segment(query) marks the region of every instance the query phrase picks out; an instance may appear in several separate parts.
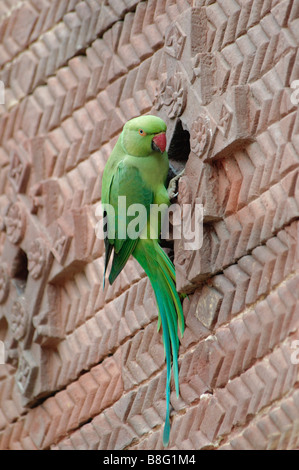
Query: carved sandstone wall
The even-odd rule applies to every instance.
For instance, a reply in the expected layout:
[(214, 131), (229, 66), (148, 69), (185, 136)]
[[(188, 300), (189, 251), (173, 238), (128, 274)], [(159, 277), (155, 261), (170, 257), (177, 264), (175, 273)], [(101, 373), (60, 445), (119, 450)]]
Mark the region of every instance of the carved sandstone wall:
[(182, 242), (174, 241), (174, 259), (178, 275), (178, 288), (189, 293), (183, 304), (187, 327), (180, 350), (180, 399), (172, 395), (173, 416), (170, 448), (179, 449), (291, 449), (299, 446), (299, 374), (295, 341), (299, 341), (299, 114), (291, 85), (299, 76), (299, 3), (291, 0), (106, 0), (3, 0), (0, 5), (0, 78), (5, 86), (5, 104), (0, 106), (0, 340), (5, 341), (6, 365), (0, 365), (0, 449), (161, 449), (165, 406), (165, 367), (161, 334), (157, 332), (157, 311), (151, 287), (140, 267), (131, 259), (114, 286), (102, 290), (104, 244), (95, 237), (96, 207), (100, 199), (102, 170), (125, 121), (146, 112), (156, 113), (167, 121), (172, 165), (187, 168), (179, 184), (179, 203), (204, 203), (203, 247), (197, 251), (184, 251)]

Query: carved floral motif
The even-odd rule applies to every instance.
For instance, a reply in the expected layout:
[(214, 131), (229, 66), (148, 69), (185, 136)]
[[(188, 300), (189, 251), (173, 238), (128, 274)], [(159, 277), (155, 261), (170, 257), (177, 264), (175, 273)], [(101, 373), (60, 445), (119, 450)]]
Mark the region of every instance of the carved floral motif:
[(37, 213), (39, 208), (44, 206), (43, 205), (42, 188), (42, 184), (35, 184), (29, 191), (29, 195), (31, 203), (31, 207), (30, 209), (31, 213), (35, 214)]
[(25, 233), (26, 225), (26, 218), (22, 208), (19, 203), (14, 203), (9, 209), (6, 217), (5, 218), (6, 231), (8, 238), (12, 243), (16, 244), (20, 242), (23, 238)]
[(10, 315), (10, 325), (12, 334), (14, 338), (18, 341), (20, 341), (25, 335), (27, 327), (28, 321), (28, 316), (24, 305), (19, 301), (15, 301), (12, 308)]
[(210, 121), (207, 115), (201, 114), (193, 123), (191, 128), (190, 143), (191, 149), (196, 155), (200, 156), (204, 153), (207, 148), (210, 141), (211, 133)]
[(165, 51), (171, 56), (177, 59), (180, 59), (181, 57), (184, 46), (186, 40), (186, 36), (181, 29), (178, 24), (174, 23), (169, 30), (166, 37), (165, 42)]
[(19, 360), (18, 370), (16, 376), (16, 382), (22, 394), (26, 396), (30, 396), (30, 391), (31, 393), (36, 378), (37, 372), (37, 366), (34, 361), (29, 351), (23, 351), (22, 355)]
[(162, 81), (159, 88), (157, 89), (155, 99), (155, 106), (158, 111), (163, 106), (167, 106), (167, 114), (170, 119), (172, 119), (181, 115), (185, 109), (187, 97), (187, 92), (184, 79), (182, 73), (176, 72), (174, 75), (167, 79)]
[(23, 165), (16, 153), (14, 153), (12, 158), (12, 162), (10, 170), (10, 177), (16, 181), (18, 181), (23, 171)]
[(28, 180), (30, 169), (30, 165), (23, 159), (21, 154), (14, 150), (11, 155), (11, 160), (9, 174), (10, 179), (17, 192), (22, 192), (25, 190)]
[(28, 385), (29, 380), (30, 376), (30, 365), (23, 356), (22, 356), (19, 364), (17, 376), (17, 383), (22, 393), (24, 393)]
[(64, 260), (67, 254), (70, 243), (70, 237), (65, 233), (63, 228), (59, 225), (57, 225), (55, 237), (54, 239), (52, 251), (55, 257), (58, 261), (59, 263), (63, 263)]
[(45, 265), (46, 257), (46, 249), (43, 240), (37, 239), (32, 242), (28, 254), (28, 270), (33, 278), (33, 279), (37, 279), (41, 276), (43, 269)]
[(220, 114), (219, 127), (224, 136), (227, 137), (230, 127), (232, 119), (232, 113), (225, 103), (222, 106)]
[(192, 255), (194, 253), (190, 250), (184, 250), (183, 246), (181, 245), (179, 245), (175, 256), (175, 262), (182, 267), (187, 263), (189, 263)]
[(4, 264), (3, 263), (0, 267), (0, 304), (6, 301), (8, 295), (9, 289), (9, 279), (7, 271), (7, 266)]

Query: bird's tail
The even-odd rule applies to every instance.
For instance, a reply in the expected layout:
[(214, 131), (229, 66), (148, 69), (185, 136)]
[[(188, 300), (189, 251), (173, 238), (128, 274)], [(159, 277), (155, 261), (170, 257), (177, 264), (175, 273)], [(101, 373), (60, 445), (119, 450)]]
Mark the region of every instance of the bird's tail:
[(153, 288), (157, 302), (159, 314), (158, 319), (158, 330), (162, 327), (162, 332), (166, 361), (167, 370), (166, 389), (166, 415), (163, 436), (163, 443), (165, 447), (169, 444), (170, 429), (170, 395), (171, 363), (173, 367), (173, 373), (177, 397), (179, 393), (178, 362), (179, 337), (178, 336), (178, 326), (182, 336), (184, 331), (184, 320), (182, 307), (179, 295), (176, 290), (175, 285), (175, 270), (173, 264), (156, 240), (143, 239), (139, 241), (132, 255), (137, 259), (149, 278)]

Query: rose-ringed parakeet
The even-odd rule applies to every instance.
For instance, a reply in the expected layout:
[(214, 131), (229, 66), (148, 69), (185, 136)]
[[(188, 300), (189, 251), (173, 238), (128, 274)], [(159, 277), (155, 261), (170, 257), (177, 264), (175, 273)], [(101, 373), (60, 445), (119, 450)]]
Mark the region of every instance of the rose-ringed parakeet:
[[(158, 330), (162, 324), (162, 333), (167, 367), (166, 390), (166, 415), (163, 436), (163, 445), (168, 445), (170, 433), (170, 398), (171, 364), (173, 368), (173, 374), (177, 396), (179, 392), (178, 363), (178, 351), (179, 345), (178, 326), (182, 336), (184, 331), (184, 317), (180, 297), (175, 288), (175, 272), (174, 265), (159, 244), (159, 225), (152, 228), (150, 233), (150, 214), (154, 209), (155, 205), (170, 204), (168, 193), (165, 185), (169, 168), (168, 156), (166, 150), (166, 123), (156, 116), (146, 115), (131, 120), (126, 123), (120, 136), (108, 160), (103, 173), (102, 186), (102, 203), (105, 217), (104, 222), (106, 230), (105, 243), (105, 261), (104, 284), (106, 271), (110, 257), (113, 251), (113, 259), (109, 279), (111, 285), (125, 265), (131, 254), (139, 262), (149, 278), (154, 291), (158, 307)], [(132, 215), (121, 216), (118, 202), (120, 196), (126, 196), (126, 208), (133, 204), (142, 204), (146, 210), (146, 218), (138, 224), (137, 237), (123, 236), (123, 231), (133, 219)], [(107, 209), (108, 205), (114, 207), (112, 212)], [(111, 234), (108, 229), (115, 227)]]

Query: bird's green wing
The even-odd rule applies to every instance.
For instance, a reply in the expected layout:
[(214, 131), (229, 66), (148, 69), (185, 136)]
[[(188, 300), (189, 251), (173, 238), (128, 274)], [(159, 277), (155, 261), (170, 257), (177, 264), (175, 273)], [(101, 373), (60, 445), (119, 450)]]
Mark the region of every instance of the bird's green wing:
[[(125, 265), (129, 257), (134, 250), (139, 238), (140, 233), (146, 225), (150, 210), (150, 205), (153, 201), (153, 191), (145, 183), (137, 167), (131, 165), (127, 165), (122, 161), (118, 165), (111, 181), (109, 192), (109, 204), (113, 209), (112, 211), (106, 210), (106, 219), (108, 231), (108, 238), (105, 242), (106, 250), (106, 263), (108, 264), (112, 245), (114, 248), (114, 254), (113, 261), (109, 277), (110, 284), (112, 284)], [(111, 225), (114, 229), (114, 233), (110, 234)], [(132, 206), (137, 204), (140, 206)]]

